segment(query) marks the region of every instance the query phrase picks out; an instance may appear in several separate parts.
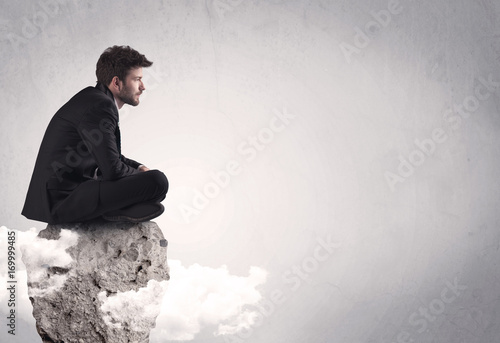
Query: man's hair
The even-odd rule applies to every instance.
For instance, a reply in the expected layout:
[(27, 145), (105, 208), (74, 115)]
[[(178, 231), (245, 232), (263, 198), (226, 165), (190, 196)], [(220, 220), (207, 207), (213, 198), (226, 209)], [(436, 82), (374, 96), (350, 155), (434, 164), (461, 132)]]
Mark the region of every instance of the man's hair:
[(96, 66), (96, 71), (97, 81), (107, 86), (112, 80), (115, 75), (122, 81), (125, 81), (126, 76), (131, 69), (142, 67), (149, 67), (154, 63), (150, 61), (143, 55), (129, 46), (119, 46), (115, 45), (106, 49), (101, 55)]

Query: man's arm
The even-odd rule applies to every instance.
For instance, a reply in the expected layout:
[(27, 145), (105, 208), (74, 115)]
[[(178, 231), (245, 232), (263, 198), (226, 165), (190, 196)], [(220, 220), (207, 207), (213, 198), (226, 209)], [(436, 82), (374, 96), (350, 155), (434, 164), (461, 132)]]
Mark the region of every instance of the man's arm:
[(147, 171), (151, 170), (144, 165), (134, 160), (126, 158), (124, 155), (121, 155), (121, 158), (124, 163), (137, 169), (142, 172)]
[(111, 107), (106, 104), (100, 103), (87, 113), (79, 124), (77, 129), (84, 142), (95, 159), (103, 179), (104, 180), (114, 180), (126, 176), (138, 173), (139, 162), (124, 158), (128, 162), (132, 164), (137, 163), (137, 168), (124, 162), (117, 146), (115, 131), (116, 131), (118, 117)]

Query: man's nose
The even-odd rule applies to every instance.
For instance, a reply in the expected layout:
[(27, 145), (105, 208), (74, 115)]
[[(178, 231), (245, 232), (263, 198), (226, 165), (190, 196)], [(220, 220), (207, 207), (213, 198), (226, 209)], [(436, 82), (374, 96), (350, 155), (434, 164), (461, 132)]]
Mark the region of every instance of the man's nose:
[(141, 80), (140, 86), (140, 90), (144, 91), (146, 89), (144, 84)]

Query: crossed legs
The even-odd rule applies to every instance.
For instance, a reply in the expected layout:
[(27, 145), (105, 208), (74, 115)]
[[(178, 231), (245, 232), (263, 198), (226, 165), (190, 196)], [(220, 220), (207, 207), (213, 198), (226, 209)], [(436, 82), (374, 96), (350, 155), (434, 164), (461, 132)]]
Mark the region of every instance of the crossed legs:
[(166, 176), (158, 170), (151, 170), (146, 172), (142, 172), (116, 180), (108, 181), (89, 180), (79, 186), (59, 202), (55, 204), (53, 210), (58, 223), (82, 222), (94, 219), (102, 216), (109, 220), (142, 221), (151, 219), (163, 213), (163, 207), (160, 203), (165, 197), (169, 185)]
[(149, 220), (160, 215), (163, 211), (163, 207), (160, 203), (165, 197), (168, 190), (168, 181), (164, 174), (156, 169), (151, 171), (143, 172), (114, 181), (101, 181), (100, 185), (99, 204), (95, 215), (99, 216), (101, 215), (107, 220), (122, 221), (120, 220), (133, 221), (140, 221)]

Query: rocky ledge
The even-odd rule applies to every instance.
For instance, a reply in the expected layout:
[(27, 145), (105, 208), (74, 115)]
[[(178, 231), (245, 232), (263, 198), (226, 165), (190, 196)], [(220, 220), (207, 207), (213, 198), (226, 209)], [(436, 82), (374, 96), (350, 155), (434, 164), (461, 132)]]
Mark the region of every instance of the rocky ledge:
[(155, 325), (156, 318), (159, 313), (164, 290), (161, 282), (170, 278), (167, 263), (167, 243), (160, 229), (154, 222), (129, 223), (90, 222), (77, 224), (49, 225), (39, 233), (32, 247), (26, 245), (23, 249), (23, 261), (26, 266), (28, 278), (28, 290), (38, 331), (43, 342), (70, 343), (106, 342), (113, 343), (132, 342), (145, 343), (149, 341), (149, 332)]

